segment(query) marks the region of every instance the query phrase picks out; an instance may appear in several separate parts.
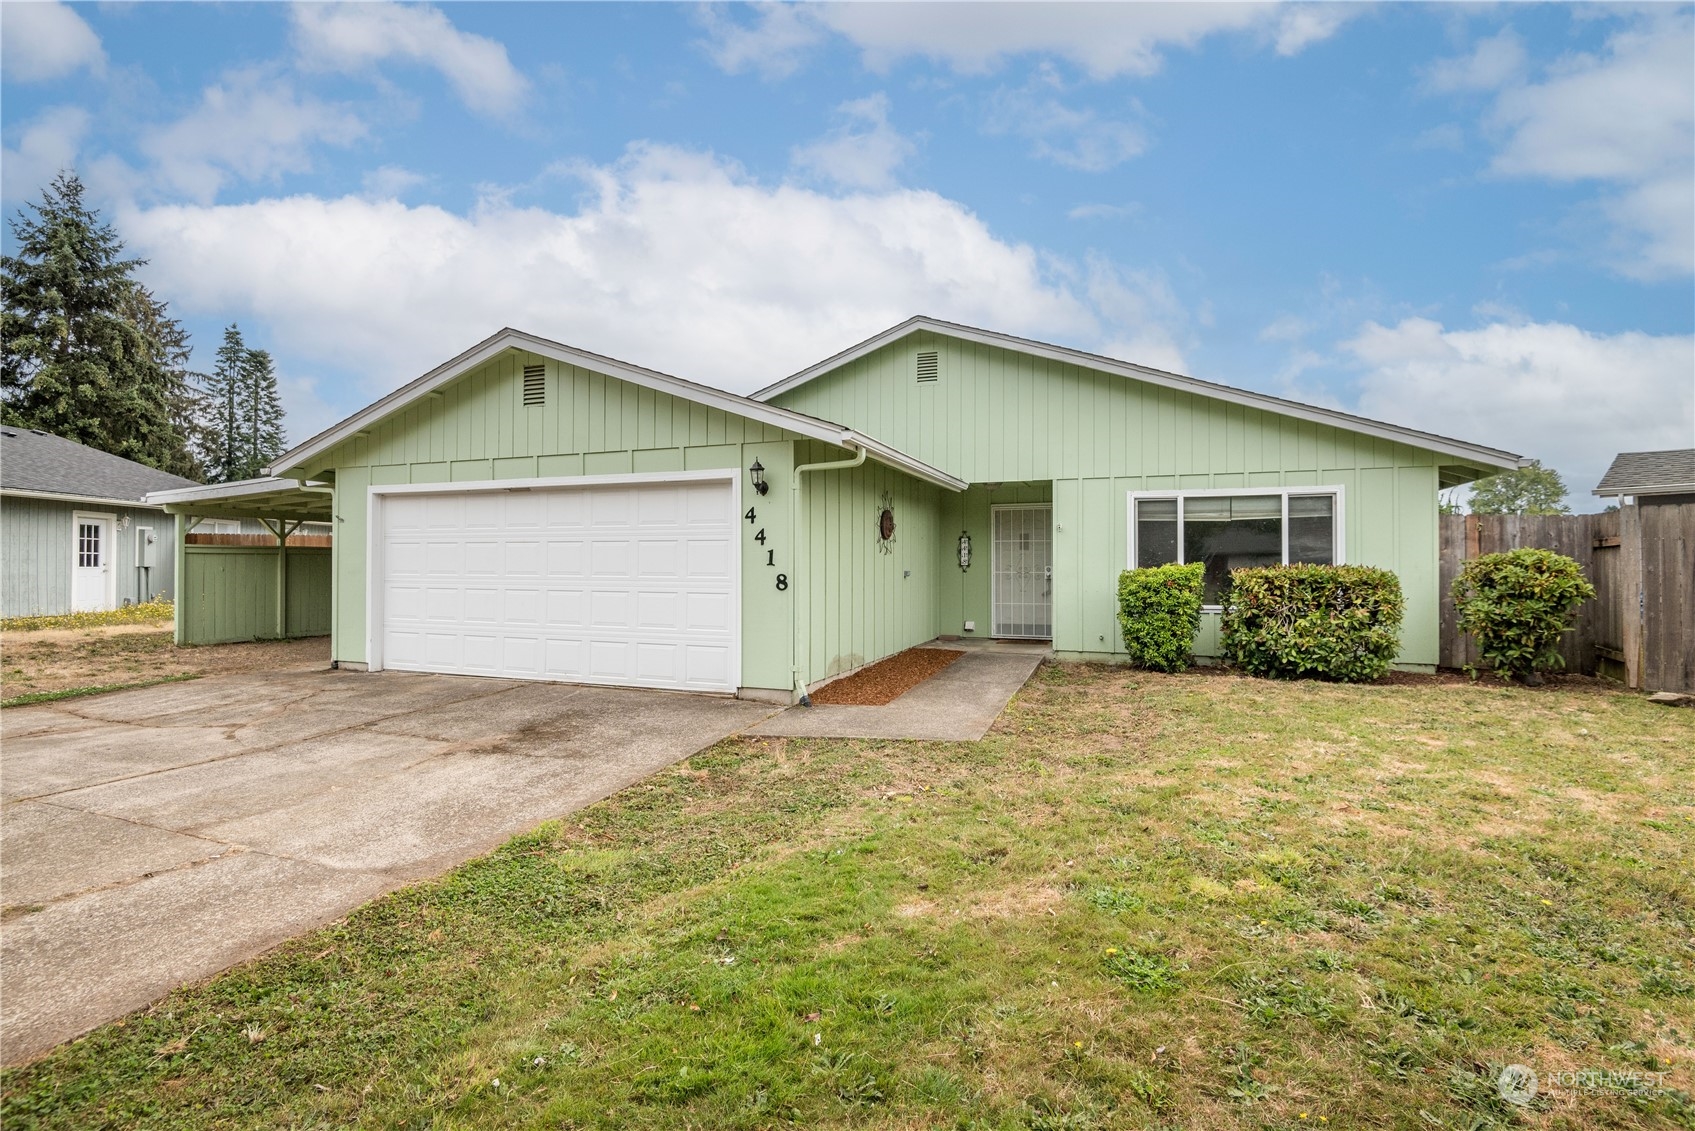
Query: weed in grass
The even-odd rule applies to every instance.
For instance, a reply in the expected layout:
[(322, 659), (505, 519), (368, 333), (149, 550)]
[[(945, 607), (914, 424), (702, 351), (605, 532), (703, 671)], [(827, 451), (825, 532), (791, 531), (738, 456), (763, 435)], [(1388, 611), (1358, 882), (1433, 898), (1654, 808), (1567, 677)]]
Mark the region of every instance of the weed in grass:
[(1086, 899), (1091, 907), (1106, 914), (1114, 915), (1138, 912), (1145, 906), (1145, 899), (1136, 893), (1118, 887), (1102, 887), (1091, 890)]
[(1102, 964), (1109, 975), (1130, 989), (1139, 993), (1153, 993), (1175, 989), (1179, 983), (1179, 970), (1166, 955), (1108, 947), (1103, 955)]

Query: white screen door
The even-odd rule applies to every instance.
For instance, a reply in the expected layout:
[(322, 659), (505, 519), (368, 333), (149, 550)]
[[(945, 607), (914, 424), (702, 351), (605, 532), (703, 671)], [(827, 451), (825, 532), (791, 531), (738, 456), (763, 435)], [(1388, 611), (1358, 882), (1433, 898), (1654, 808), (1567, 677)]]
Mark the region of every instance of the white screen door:
[(1052, 638), (1052, 564), (1051, 505), (998, 506), (992, 509), (992, 636), (1048, 640)]
[(73, 516), (73, 540), (72, 611), (105, 611), (113, 606), (113, 588), (115, 580), (112, 543), (113, 521), (109, 516), (78, 514)]

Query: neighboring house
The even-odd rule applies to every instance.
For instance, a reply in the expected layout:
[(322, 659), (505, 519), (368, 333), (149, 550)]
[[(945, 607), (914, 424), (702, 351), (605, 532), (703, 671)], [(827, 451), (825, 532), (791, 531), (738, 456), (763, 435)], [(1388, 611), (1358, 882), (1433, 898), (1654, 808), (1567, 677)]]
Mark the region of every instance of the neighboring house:
[(159, 505), (142, 501), (147, 492), (195, 485), (192, 481), (42, 431), (8, 426), (0, 432), (0, 615), (11, 617), (103, 610), (174, 593), (173, 520)]
[(1438, 659), (1438, 491), (1522, 463), (1508, 452), (987, 331), (917, 317), (747, 398), (506, 329), (282, 456), (269, 481), (156, 495), (178, 513), (245, 514), (239, 491), (272, 514), (315, 518), (334, 507), (332, 656), (343, 665), (748, 693), (782, 697), (940, 634), (1051, 640), (1059, 655), (1110, 661), (1124, 656), (1114, 606), (1120, 569), (1185, 558), (1206, 561), (1209, 611), (1196, 652), (1217, 655), (1217, 602), (1231, 567), (1277, 561), (1349, 561), (1389, 567), (1400, 576), (1407, 602), (1399, 664), (1428, 670)]
[(1695, 448), (1656, 451), (1619, 453), (1592, 493), (1598, 496), (1631, 499), (1643, 506), (1671, 505), (1695, 502)]

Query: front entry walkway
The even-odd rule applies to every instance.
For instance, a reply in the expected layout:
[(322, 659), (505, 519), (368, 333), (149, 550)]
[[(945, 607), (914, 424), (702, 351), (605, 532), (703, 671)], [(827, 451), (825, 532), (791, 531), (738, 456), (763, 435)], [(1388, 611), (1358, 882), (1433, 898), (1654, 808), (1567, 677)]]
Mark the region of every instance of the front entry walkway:
[(750, 735), (831, 738), (864, 738), (945, 741), (976, 741), (982, 739), (1014, 694), (1020, 690), (1050, 651), (1045, 643), (975, 641), (932, 645), (957, 648), (966, 653), (962, 658), (884, 706), (813, 705), (792, 707), (748, 731)]
[(439, 675), (297, 671), (224, 676), (4, 711), (0, 773), (5, 799), (0, 828), (0, 882), (6, 906), (0, 930), (0, 1060), (14, 1064), (331, 920), (394, 888), (439, 873), (547, 820), (596, 801), (766, 717), (774, 708), (730, 698)]

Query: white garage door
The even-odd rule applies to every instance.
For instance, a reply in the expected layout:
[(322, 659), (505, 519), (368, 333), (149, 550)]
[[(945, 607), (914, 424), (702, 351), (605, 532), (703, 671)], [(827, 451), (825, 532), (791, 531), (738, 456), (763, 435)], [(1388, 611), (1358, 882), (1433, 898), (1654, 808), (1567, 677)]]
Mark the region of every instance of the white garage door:
[(631, 485), (384, 495), (379, 508), (380, 665), (394, 669), (709, 691), (734, 691), (738, 682), (737, 519), (731, 485), (725, 479)]

